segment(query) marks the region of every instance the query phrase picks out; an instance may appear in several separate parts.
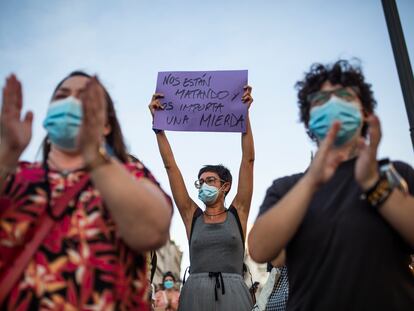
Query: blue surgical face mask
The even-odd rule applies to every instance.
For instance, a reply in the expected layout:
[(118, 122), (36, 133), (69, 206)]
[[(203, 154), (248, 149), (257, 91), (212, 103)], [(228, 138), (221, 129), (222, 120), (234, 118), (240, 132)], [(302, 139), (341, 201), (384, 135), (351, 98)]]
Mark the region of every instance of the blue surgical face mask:
[(204, 203), (207, 205), (211, 204), (215, 202), (217, 198), (219, 193), (219, 189), (213, 186), (208, 185), (207, 183), (203, 183), (200, 189), (199, 190), (198, 198)]
[(165, 280), (163, 284), (165, 289), (169, 289), (173, 288), (174, 284), (175, 283), (171, 280)]
[(334, 144), (337, 147), (342, 145), (349, 141), (354, 136), (361, 125), (362, 121), (362, 115), (357, 103), (353, 102), (349, 102), (336, 97), (331, 97), (325, 104), (312, 108), (310, 112), (309, 128), (310, 132), (316, 136), (319, 141), (322, 141), (326, 136), (334, 121), (338, 120), (341, 124), (340, 130), (338, 132)]
[(52, 102), (48, 109), (46, 117), (43, 123), (43, 127), (46, 129), (49, 138), (52, 143), (63, 150), (72, 151), (76, 150), (76, 141), (82, 120), (82, 105), (80, 101), (74, 97), (71, 96), (66, 98)]

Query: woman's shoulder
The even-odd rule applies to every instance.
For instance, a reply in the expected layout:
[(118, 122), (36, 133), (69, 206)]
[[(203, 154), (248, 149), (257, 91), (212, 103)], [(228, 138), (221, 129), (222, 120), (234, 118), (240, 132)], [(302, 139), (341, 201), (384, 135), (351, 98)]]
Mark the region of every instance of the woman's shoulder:
[(142, 164), (144, 163), (134, 156), (131, 155), (128, 157), (128, 161), (124, 164), (127, 169), (132, 173), (138, 177), (146, 177), (155, 181), (155, 179), (150, 171), (144, 164)]
[(17, 166), (16, 170), (14, 174), (17, 179), (23, 178), (26, 182), (27, 181), (33, 182), (38, 181), (44, 177), (44, 168), (41, 162), (34, 162), (20, 161)]
[(34, 169), (44, 169), (43, 164), (40, 162), (33, 162), (23, 161), (19, 161), (18, 164), (17, 168), (20, 169), (25, 169), (29, 170)]
[(148, 179), (160, 188), (164, 193), (172, 208), (172, 201), (169, 195), (167, 195), (165, 191), (162, 188), (160, 184), (151, 172), (139, 159), (134, 156), (130, 154), (128, 157), (128, 161), (124, 164), (128, 171), (132, 174), (138, 179), (144, 177)]

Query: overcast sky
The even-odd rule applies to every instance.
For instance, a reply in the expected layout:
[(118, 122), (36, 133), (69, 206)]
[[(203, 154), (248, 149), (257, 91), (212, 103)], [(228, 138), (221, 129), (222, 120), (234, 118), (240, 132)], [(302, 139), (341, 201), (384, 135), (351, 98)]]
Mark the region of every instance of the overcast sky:
[[(230, 70), (247, 69), (249, 73), (249, 84), (253, 86), (254, 101), (250, 113), (256, 149), (254, 194), (249, 222), (253, 222), (266, 190), (275, 178), (305, 170), (309, 163), (311, 151), (315, 149), (299, 121), (294, 85), (314, 62), (332, 62), (342, 58), (360, 58), (367, 81), (373, 84), (373, 90), (378, 103), (377, 112), (382, 122), (383, 136), (378, 155), (402, 160), (414, 166), (413, 149), (410, 139), (408, 121), (380, 0), (324, 1), (320, 0), (264, 1), (221, 0), (207, 1), (154, 0), (142, 1), (107, 1), (99, 0), (79, 1), (12, 1), (0, 0), (0, 75), (3, 86), (5, 76), (13, 71), (22, 80), (24, 92), (24, 109), (34, 110), (35, 115), (33, 140), (23, 155), (23, 159), (33, 161), (45, 132), (41, 126), (53, 89), (62, 78), (73, 70), (82, 69), (90, 73), (97, 73), (115, 101), (116, 108), (130, 152), (138, 156), (153, 173), (167, 192), (171, 193), (151, 126), (151, 119), (147, 106), (154, 90), (158, 71), (209, 70)], [(192, 198), (199, 203), (193, 183), (200, 167), (205, 164), (224, 164), (230, 169), (236, 182), (241, 157), (240, 133), (207, 133), (167, 132), (168, 136)], [(414, 54), (414, 0), (397, 0), (411, 62)], [(176, 210), (171, 228), (171, 235), (185, 253), (183, 267), (188, 266), (188, 248), (183, 224)], [(235, 194), (234, 190), (229, 194), (228, 205)]]

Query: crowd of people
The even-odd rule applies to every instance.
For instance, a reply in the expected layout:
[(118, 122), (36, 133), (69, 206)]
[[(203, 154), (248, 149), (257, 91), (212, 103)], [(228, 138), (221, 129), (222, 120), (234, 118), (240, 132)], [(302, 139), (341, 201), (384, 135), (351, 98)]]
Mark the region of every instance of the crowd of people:
[[(167, 242), (173, 209), (171, 200), (148, 169), (127, 150), (112, 98), (98, 78), (79, 71), (72, 73), (59, 82), (52, 94), (43, 125), (47, 132), (42, 147), (42, 159), (38, 162), (24, 162), (19, 159), (31, 140), (33, 115), (30, 111), (23, 116), (22, 84), (14, 74), (7, 77), (3, 88), (0, 127), (0, 310), (177, 310), (181, 311), (320, 310), (414, 310), (414, 274), (410, 265), (414, 247), (414, 169), (406, 163), (378, 158), (377, 152), (381, 137), (380, 121), (375, 113), (376, 103), (370, 84), (366, 82), (360, 67), (344, 60), (330, 64), (314, 64), (297, 84), (299, 115), (307, 133), (319, 148), (307, 169), (289, 176), (276, 178), (267, 191), (255, 222), (248, 236), (246, 231), (252, 197), (255, 154), (252, 130), (249, 119), (249, 109), (253, 101), (251, 87), (246, 85), (240, 99), (247, 106), (246, 131), (241, 134), (241, 158), (235, 196), (227, 208), (224, 201), (234, 184), (230, 170), (221, 164), (204, 164), (195, 174), (194, 189), (187, 189), (181, 172), (164, 130), (153, 130), (169, 181), (173, 200), (183, 221), (189, 243), (190, 259), (189, 276), (180, 287), (178, 277), (170, 272), (163, 274), (162, 283), (151, 288), (147, 264), (147, 254)], [(246, 238), (251, 258), (260, 263), (268, 263), (269, 278), (256, 302), (244, 281), (245, 266), (244, 260)], [(149, 105), (151, 116), (161, 109), (163, 94), (155, 93)], [(193, 200), (188, 192), (195, 191), (203, 206)], [(212, 152), (221, 152), (216, 146), (205, 146)]]

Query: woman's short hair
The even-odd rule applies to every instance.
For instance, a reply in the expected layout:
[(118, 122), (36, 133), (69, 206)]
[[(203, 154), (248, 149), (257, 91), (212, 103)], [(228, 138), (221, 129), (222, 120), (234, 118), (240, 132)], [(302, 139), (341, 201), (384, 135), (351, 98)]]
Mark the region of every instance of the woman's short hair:
[(220, 178), (222, 180), (225, 182), (229, 182), (230, 186), (229, 190), (225, 193), (226, 196), (229, 191), (230, 191), (232, 182), (232, 176), (230, 172), (226, 167), (221, 164), (217, 165), (206, 165), (201, 168), (198, 174), (198, 179), (205, 172), (213, 172), (217, 174)]

